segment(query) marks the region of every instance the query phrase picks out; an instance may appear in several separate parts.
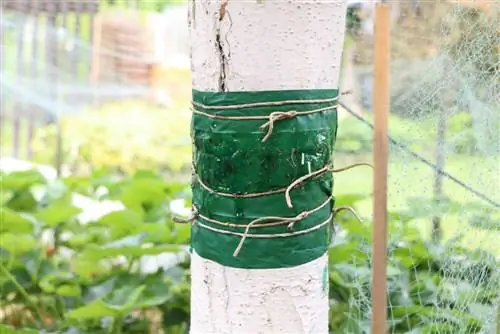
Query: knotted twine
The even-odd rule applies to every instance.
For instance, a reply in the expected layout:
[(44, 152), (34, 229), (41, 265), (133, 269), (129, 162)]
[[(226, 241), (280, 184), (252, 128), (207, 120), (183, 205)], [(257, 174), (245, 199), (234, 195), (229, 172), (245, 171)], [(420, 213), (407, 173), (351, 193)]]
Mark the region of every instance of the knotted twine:
[(303, 116), (327, 111), (334, 110), (338, 107), (337, 103), (331, 106), (305, 111), (298, 111), (294, 110), (286, 111), (275, 111), (266, 116), (227, 116), (207, 113), (196, 109), (195, 107), (207, 110), (226, 110), (252, 108), (259, 107), (280, 106), (292, 104), (306, 104), (329, 103), (337, 102), (339, 97), (334, 97), (336, 98), (308, 100), (291, 100), (285, 101), (261, 102), (235, 105), (219, 106), (211, 106), (192, 101), (193, 108), (191, 108), (193, 113), (214, 119), (225, 120), (232, 120), (236, 121), (243, 120), (268, 120), (258, 128), (262, 130), (267, 128), (267, 132), (261, 141), (264, 142), (269, 139), (273, 132), (275, 122), (282, 120), (291, 119), (299, 116)]
[[(297, 231), (293, 231), (296, 222), (300, 222), (327, 205), (334, 198), (330, 195), (327, 200), (317, 207), (307, 211), (303, 211), (294, 217), (284, 217), (270, 216), (257, 218), (248, 224), (238, 224), (223, 222), (209, 218), (199, 213), (199, 209), (193, 205), (191, 217), (185, 219), (181, 219), (174, 216), (173, 220), (178, 223), (195, 223), (199, 226), (213, 231), (219, 233), (232, 235), (242, 237), (237, 247), (233, 253), (233, 256), (237, 256), (242, 248), (246, 238), (277, 238), (290, 237), (309, 233), (318, 229), (331, 222), (338, 212), (345, 210), (350, 211), (359, 222), (361, 220), (354, 209), (348, 206), (340, 206), (335, 208), (330, 216), (323, 222), (308, 229)], [(234, 194), (217, 192), (206, 185), (198, 178), (197, 179), (201, 186), (208, 191), (213, 194), (226, 197), (239, 198), (250, 198), (270, 195), (281, 192), (285, 192), (286, 203), (292, 209), (291, 199), (289, 194), (292, 189), (303, 184), (308, 179), (322, 175), (328, 172), (339, 173), (360, 166), (365, 166), (374, 167), (370, 164), (366, 163), (356, 163), (337, 169), (335, 169), (329, 165), (305, 175), (291, 183), (288, 187), (265, 192), (257, 193)], [(286, 225), (291, 232), (274, 234), (249, 234), (250, 228), (254, 228)], [(216, 224), (228, 227), (241, 228), (246, 228), (243, 233), (229, 231), (216, 228), (204, 224), (198, 220), (198, 218)], [(273, 221), (268, 223), (262, 223), (266, 221)]]
[[(260, 102), (234, 105), (218, 106), (212, 106), (193, 101), (191, 110), (195, 114), (213, 119), (238, 121), (257, 120), (267, 120), (259, 128), (267, 131), (261, 142), (266, 142), (273, 133), (275, 122), (307, 115), (329, 111), (337, 109), (338, 96), (333, 98), (306, 100), (293, 100), (266, 102)], [(305, 230), (293, 231), (295, 223), (303, 220), (313, 213), (319, 210), (331, 202), (334, 196), (329, 196), (327, 200), (317, 207), (303, 212), (294, 217), (275, 217), (271, 216), (258, 218), (245, 225), (222, 222), (201, 215), (198, 208), (194, 207), (191, 217), (185, 220), (174, 218), (174, 221), (181, 223), (194, 223), (204, 228), (219, 233), (240, 236), (241, 239), (232, 256), (237, 256), (247, 238), (278, 238), (289, 237), (312, 232), (331, 222), (337, 213), (342, 210), (349, 210), (357, 216), (351, 207), (339, 207), (333, 210), (328, 219), (321, 223)], [(288, 187), (279, 189), (256, 193), (231, 194), (216, 191), (208, 186), (201, 179), (193, 166), (193, 172), (199, 184), (207, 191), (215, 195), (236, 198), (250, 198), (271, 195), (284, 192), (286, 203), (289, 208), (293, 207), (290, 195), (291, 190), (302, 185), (308, 180), (315, 178), (330, 172), (339, 172), (362, 165), (372, 165), (360, 163), (335, 170), (330, 164), (318, 170), (309, 173), (292, 182)], [(320, 103), (334, 103), (334, 105), (305, 111), (291, 110), (287, 111), (275, 111), (265, 116), (227, 116), (208, 113), (197, 109), (224, 111), (228, 110), (260, 107), (279, 106), (295, 104), (317, 104)], [(250, 228), (268, 227), (288, 224), (290, 232), (274, 234), (249, 234)], [(220, 229), (201, 223), (199, 218), (212, 223), (228, 227), (245, 228), (244, 233), (234, 232)]]

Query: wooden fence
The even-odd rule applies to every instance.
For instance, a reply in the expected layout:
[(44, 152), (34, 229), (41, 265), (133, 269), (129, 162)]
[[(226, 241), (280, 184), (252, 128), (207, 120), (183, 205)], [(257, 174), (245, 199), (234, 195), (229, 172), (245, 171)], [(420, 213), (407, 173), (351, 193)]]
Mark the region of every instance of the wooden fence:
[[(36, 128), (56, 121), (58, 111), (56, 105), (61, 98), (60, 86), (72, 87), (72, 93), (64, 93), (65, 105), (75, 109), (77, 105), (89, 102), (92, 98), (82, 91), (104, 80), (123, 85), (136, 83), (147, 84), (147, 74), (148, 66), (136, 66), (133, 59), (138, 58), (136, 45), (140, 45), (140, 34), (135, 27), (129, 32), (112, 20), (100, 20), (102, 8), (116, 5), (116, 0), (3, 0), (1, 4), (2, 15), (1, 40), (3, 84), (2, 91), (2, 105), (0, 127), (1, 140), (0, 145), (0, 155), (31, 159), (33, 155), (32, 142)], [(129, 52), (132, 60), (116, 60), (112, 63), (109, 56), (99, 54), (103, 45), (109, 54)], [(131, 7), (137, 9), (142, 1), (129, 1), (120, 3), (120, 8)], [(125, 79), (134, 79), (122, 81), (123, 75), (110, 75), (110, 73), (126, 73)], [(127, 47), (129, 41), (137, 44), (131, 46), (125, 51), (119, 48)], [(29, 96), (19, 94), (20, 89)], [(61, 145), (61, 137), (56, 145)], [(108, 71), (100, 71), (104, 67)]]
[[(76, 80), (85, 81), (90, 71), (90, 60), (89, 48), (81, 48), (81, 44), (68, 45), (63, 42), (65, 35), (71, 34), (91, 45), (92, 41), (93, 19), (99, 9), (99, 0), (74, 1), (60, 0), (22, 0), (10, 1), (2, 1), (2, 9), (5, 20), (3, 24), (10, 21), (10, 27), (2, 27), (2, 55), (4, 59), (2, 71), (6, 77), (5, 84), (10, 85), (6, 90), (5, 106), (2, 110), (1, 130), (2, 136), (2, 155), (12, 155), (17, 158), (31, 158), (32, 152), (30, 144), (36, 127), (54, 120), (54, 111), (31, 102), (29, 96), (21, 96), (12, 90), (13, 84), (19, 89), (25, 89), (30, 95), (30, 87), (34, 94), (42, 94), (47, 101), (56, 101), (56, 83), (61, 80), (60, 73), (65, 73)], [(10, 148), (13, 152), (4, 152)], [(47, 97), (48, 93), (54, 97)], [(45, 93), (41, 93), (42, 88)]]

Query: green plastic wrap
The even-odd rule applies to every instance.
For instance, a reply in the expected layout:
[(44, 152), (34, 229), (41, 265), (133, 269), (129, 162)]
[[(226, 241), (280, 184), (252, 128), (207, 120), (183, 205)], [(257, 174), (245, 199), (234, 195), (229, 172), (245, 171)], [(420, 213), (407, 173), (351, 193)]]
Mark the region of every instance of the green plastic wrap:
[[(257, 193), (286, 188), (297, 179), (330, 164), (337, 132), (337, 113), (335, 109), (329, 111), (314, 113), (276, 121), (271, 135), (267, 141), (261, 142), (266, 131), (259, 128), (267, 120), (236, 120), (216, 119), (194, 113), (192, 118), (193, 162), (197, 177), (213, 191), (232, 194)], [(198, 255), (229, 267), (246, 268), (281, 268), (295, 266), (309, 262), (323, 255), (327, 250), (331, 232), (331, 223), (311, 232), (291, 237), (259, 238), (246, 238), (240, 252), (235, 257), (233, 254), (242, 237), (213, 231), (194, 223), (192, 227), (192, 246)], [(258, 218), (270, 216), (293, 217), (304, 211), (310, 211), (320, 206), (332, 196), (334, 178), (330, 172), (310, 179), (290, 192), (293, 208), (287, 206), (284, 192), (254, 198), (236, 198), (214, 194), (201, 186), (196, 177), (193, 181), (193, 203), (200, 215), (217, 221), (245, 225)], [(339, 90), (303, 90), (248, 92), (202, 92), (193, 90), (193, 102), (207, 106), (226, 106), (262, 102), (297, 100), (324, 100), (336, 97)], [(273, 112), (294, 110), (300, 112), (336, 105), (336, 101), (275, 106), (268, 106), (219, 110), (210, 108), (196, 107), (198, 111), (221, 116), (268, 116)], [(323, 223), (331, 217), (334, 203), (333, 198), (330, 203), (294, 225), (293, 231), (301, 231)], [(250, 228), (249, 233), (266, 235), (291, 232), (286, 225), (268, 227)], [(239, 227), (228, 227), (207, 221), (198, 216), (197, 222), (221, 230), (243, 233), (246, 229)]]

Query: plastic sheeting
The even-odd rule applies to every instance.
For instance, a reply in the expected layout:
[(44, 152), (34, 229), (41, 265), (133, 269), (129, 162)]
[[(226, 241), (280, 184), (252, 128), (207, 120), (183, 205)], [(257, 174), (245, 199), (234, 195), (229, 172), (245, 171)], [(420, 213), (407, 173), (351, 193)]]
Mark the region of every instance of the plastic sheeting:
[[(297, 179), (330, 164), (337, 131), (337, 110), (331, 110), (277, 121), (269, 140), (261, 142), (266, 131), (259, 128), (266, 120), (237, 120), (215, 119), (194, 113), (192, 124), (192, 133), (194, 144), (193, 162), (196, 174), (193, 183), (193, 204), (201, 216), (224, 223), (246, 225), (256, 219), (269, 216), (294, 217), (304, 211), (309, 211), (322, 205), (333, 195), (333, 177), (330, 172), (308, 180), (290, 192), (293, 208), (287, 206), (284, 192), (249, 198), (235, 198), (218, 193), (241, 194), (257, 193), (286, 188)], [(326, 252), (331, 234), (331, 224), (326, 224), (314, 231), (291, 237), (246, 238), (237, 256), (232, 255), (241, 240), (241, 236), (224, 233), (228, 232), (245, 233), (245, 226), (228, 227), (198, 217), (197, 221), (210, 228), (194, 223), (192, 229), (192, 245), (198, 255), (226, 266), (242, 268), (281, 268), (295, 266), (314, 260)], [(273, 101), (332, 99), (338, 95), (338, 90), (295, 90), (290, 91), (238, 92), (217, 93), (193, 91), (193, 101), (207, 106), (224, 106)], [(207, 109), (195, 107), (201, 111), (222, 116), (269, 116), (272, 112), (305, 111), (336, 105), (336, 102), (285, 105), (227, 109)], [(331, 217), (333, 201), (294, 225), (293, 232), (309, 229), (323, 223)], [(248, 233), (271, 235), (291, 232), (285, 223), (284, 225), (250, 228)], [(197, 182), (198, 178), (212, 190), (208, 190)], [(225, 232), (212, 231), (211, 227)]]

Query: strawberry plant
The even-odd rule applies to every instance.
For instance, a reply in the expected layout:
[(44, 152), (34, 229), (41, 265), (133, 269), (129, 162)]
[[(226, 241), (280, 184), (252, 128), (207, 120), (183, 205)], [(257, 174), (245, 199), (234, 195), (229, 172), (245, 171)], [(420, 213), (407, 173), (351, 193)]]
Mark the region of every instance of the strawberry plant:
[[(89, 177), (72, 177), (49, 180), (36, 171), (0, 173), (2, 186), (0, 200), (0, 333), (98, 333), (187, 333), (189, 329), (190, 295), (189, 262), (189, 225), (175, 224), (170, 220), (172, 200), (185, 197), (187, 185), (175, 182), (167, 182), (155, 173), (144, 171), (120, 177), (104, 172), (96, 172)], [(438, 245), (430, 242), (411, 224), (412, 220), (452, 210), (456, 203), (433, 205), (414, 198), (405, 212), (390, 213), (388, 260), (389, 329), (391, 333), (488, 333), (493, 331), (499, 297), (499, 260), (481, 250), (473, 251), (460, 247), (457, 239)], [(332, 333), (368, 333), (370, 326), (371, 300), (371, 225), (367, 222), (361, 222), (347, 215), (339, 215), (336, 220), (337, 230), (330, 249), (329, 293), (330, 303), (330, 329)], [(337, 204), (354, 206), (366, 196), (345, 194), (337, 198)]]

